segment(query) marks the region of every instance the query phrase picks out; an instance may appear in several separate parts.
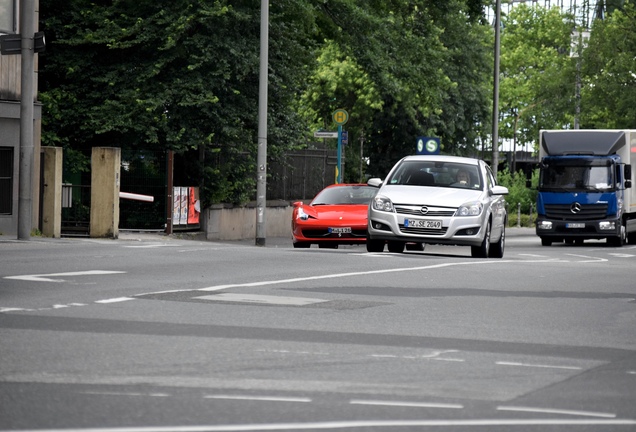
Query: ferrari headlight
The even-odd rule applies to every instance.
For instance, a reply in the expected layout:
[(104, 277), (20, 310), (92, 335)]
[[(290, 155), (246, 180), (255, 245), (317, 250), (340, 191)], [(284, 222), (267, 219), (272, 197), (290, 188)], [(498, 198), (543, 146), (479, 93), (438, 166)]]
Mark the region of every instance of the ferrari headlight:
[(469, 202), (464, 204), (458, 208), (455, 215), (458, 216), (479, 216), (483, 209), (483, 203), (476, 201), (478, 202)]
[(393, 206), (391, 200), (385, 197), (380, 196), (376, 196), (372, 201), (372, 208), (375, 210), (388, 212), (392, 212), (394, 211)]
[(297, 215), (297, 219), (304, 220), (308, 220), (309, 216), (309, 215), (305, 213), (302, 207), (299, 207), (298, 210)]

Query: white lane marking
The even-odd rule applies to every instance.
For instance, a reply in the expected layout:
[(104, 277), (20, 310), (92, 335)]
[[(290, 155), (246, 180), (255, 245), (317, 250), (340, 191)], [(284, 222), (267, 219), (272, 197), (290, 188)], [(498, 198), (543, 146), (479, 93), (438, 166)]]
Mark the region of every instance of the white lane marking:
[(546, 255), (530, 254), (518, 254), (518, 256), (525, 256), (535, 258), (547, 258), (547, 256)]
[(195, 297), (193, 298), (215, 301), (233, 302), (257, 304), (280, 305), (286, 305), (301, 306), (326, 302), (330, 300), (310, 298), (275, 296), (261, 295), (245, 294), (223, 293), (214, 295)]
[(126, 392), (122, 392), (92, 391), (82, 391), (81, 394), (93, 395), (118, 396), (131, 396), (138, 397), (136, 396), (151, 397), (169, 397), (172, 395), (165, 393), (146, 393)]
[(579, 425), (588, 426), (596, 425), (603, 426), (627, 426), (636, 425), (636, 420), (632, 419), (546, 419), (477, 419), (473, 420), (397, 420), (337, 421), (327, 422), (244, 424), (196, 426), (175, 426), (161, 427), (155, 426), (108, 428), (47, 429), (23, 430), (19, 432), (224, 432), (302, 430), (330, 430), (351, 428), (375, 428), (379, 429), (393, 427), (429, 427), (502, 426), (575, 426)]
[(206, 395), (203, 399), (214, 399), (237, 400), (264, 401), (283, 402), (289, 402), (308, 403), (312, 402), (312, 399), (308, 398), (277, 397), (275, 396), (248, 396), (226, 395)]
[(636, 371), (628, 371), (627, 374), (629, 374), (636, 375)]
[(408, 271), (416, 271), (467, 265), (480, 265), (507, 262), (514, 262), (512, 261), (505, 261), (499, 260), (497, 261), (492, 260), (488, 261), (477, 261), (435, 264), (428, 266), (411, 267), (391, 269), (376, 270), (355, 272), (330, 274), (304, 277), (300, 278), (285, 279), (253, 282), (238, 284), (232, 284), (216, 286), (198, 289), (200, 291), (213, 291), (230, 288), (249, 287), (253, 287), (280, 284), (285, 284), (302, 282), (314, 280), (333, 279), (339, 278), (378, 274), (392, 273)]
[(609, 253), (609, 255), (614, 257), (621, 258), (631, 258), (635, 256), (635, 255), (630, 254), (618, 253)]
[(118, 298), (114, 298), (99, 300), (95, 301), (95, 303), (105, 304), (122, 302), (126, 301), (135, 300), (135, 298), (127, 297), (120, 297)]
[(434, 408), (457, 409), (463, 409), (465, 406), (458, 404), (430, 403), (410, 402), (391, 401), (371, 400), (351, 400), (349, 403), (353, 405), (363, 405), (384, 406), (407, 407)]
[(368, 357), (377, 358), (393, 358), (398, 359), (421, 360), (430, 360), (443, 361), (460, 362), (464, 362), (464, 359), (438, 357), (443, 354), (449, 353), (460, 352), (457, 350), (445, 350), (441, 351), (434, 351), (433, 353), (425, 355), (421, 355), (401, 356), (389, 354), (372, 354)]
[(582, 416), (586, 416), (604, 418), (615, 418), (617, 414), (573, 410), (567, 410), (549, 409), (529, 407), (513, 406), (499, 406), (496, 410), (505, 411), (532, 412), (536, 413), (555, 414), (560, 414)]
[(583, 368), (575, 366), (564, 366), (552, 365), (532, 364), (513, 362), (498, 361), (494, 363), (498, 364), (496, 365), (511, 366), (531, 367), (536, 368), (552, 368), (557, 369), (578, 370), (582, 370)]
[(579, 261), (576, 263), (582, 263), (601, 262), (607, 262), (608, 260), (604, 258), (594, 257), (582, 255), (572, 254), (567, 254), (565, 255), (581, 258), (588, 259), (584, 261)]
[(23, 280), (27, 281), (48, 282), (64, 282), (64, 279), (51, 279), (51, 277), (79, 276), (97, 275), (118, 274), (127, 273), (123, 271), (114, 271), (92, 270), (88, 271), (70, 272), (63, 273), (43, 274), (32, 275), (10, 276), (4, 277), (4, 279)]
[(298, 351), (284, 350), (268, 349), (257, 349), (256, 352), (272, 353), (279, 354), (290, 354), (311, 355), (315, 355), (328, 356), (332, 354), (325, 352), (320, 352)]

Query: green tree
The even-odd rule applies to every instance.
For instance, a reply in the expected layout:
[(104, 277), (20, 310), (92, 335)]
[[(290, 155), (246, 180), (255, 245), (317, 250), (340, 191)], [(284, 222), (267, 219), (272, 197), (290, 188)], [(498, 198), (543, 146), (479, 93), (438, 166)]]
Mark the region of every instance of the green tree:
[(616, 9), (603, 20), (594, 20), (588, 47), (583, 51), (582, 58), (583, 83), (581, 93), (581, 125), (586, 128), (636, 128), (636, 65), (636, 29), (634, 25), (636, 21), (636, 8), (634, 4), (625, 2), (623, 9)]
[(500, 137), (519, 143), (537, 142), (540, 129), (561, 128), (572, 123), (575, 107), (575, 64), (569, 53), (571, 31), (574, 25), (573, 16), (556, 7), (549, 9), (539, 6), (529, 6), (522, 4), (511, 9), (510, 13), (502, 18), (503, 29), (501, 39), (500, 120), (499, 133)]
[[(206, 154), (205, 159), (193, 158), (192, 166), (193, 178), (204, 178), (204, 202), (245, 202), (254, 197), (258, 91), (260, 20), (260, 2), (254, 0), (232, 1), (177, 0), (166, 3), (145, 0), (104, 2), (72, 0), (62, 4), (49, 1), (42, 2), (43, 27), (52, 41), (43, 59), (42, 100), (44, 104), (44, 144), (60, 145), (77, 150), (104, 145), (146, 149), (173, 150), (179, 154)], [(271, 7), (270, 85), (277, 90), (269, 93), (270, 110), (268, 132), (272, 155), (276, 155), (302, 136), (305, 129), (298, 126), (292, 103), (302, 85), (306, 65), (311, 64), (314, 29), (313, 9), (305, 2), (281, 0)]]

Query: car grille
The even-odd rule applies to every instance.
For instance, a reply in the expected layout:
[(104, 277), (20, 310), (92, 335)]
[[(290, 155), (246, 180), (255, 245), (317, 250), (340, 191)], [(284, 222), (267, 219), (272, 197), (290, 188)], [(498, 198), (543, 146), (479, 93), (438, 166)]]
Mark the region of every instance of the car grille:
[(581, 210), (577, 213), (572, 213), (570, 204), (545, 204), (546, 218), (557, 220), (588, 220), (601, 219), (606, 218), (608, 206), (607, 204), (591, 204), (581, 205)]
[(358, 230), (353, 229), (351, 233), (345, 233), (339, 234), (333, 233), (329, 233), (327, 229), (303, 229), (302, 232), (304, 237), (309, 238), (338, 238), (342, 239), (351, 238), (357, 238), (366, 237), (366, 229), (362, 230), (358, 229)]
[[(400, 214), (418, 216), (450, 217), (454, 215), (456, 210), (455, 208), (436, 207), (420, 206), (394, 205), (396, 213)], [(428, 207), (428, 211), (425, 215), (421, 211), (422, 207)]]
[(402, 233), (408, 234), (412, 234), (432, 236), (443, 236), (447, 231), (447, 227), (443, 227), (442, 229), (415, 228), (409, 227), (405, 228), (404, 225), (399, 225), (399, 228)]

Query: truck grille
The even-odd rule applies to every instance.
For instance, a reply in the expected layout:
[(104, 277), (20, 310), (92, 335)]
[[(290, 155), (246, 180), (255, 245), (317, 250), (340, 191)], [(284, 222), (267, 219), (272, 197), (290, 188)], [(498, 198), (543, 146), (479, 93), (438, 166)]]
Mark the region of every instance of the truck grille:
[(587, 220), (604, 219), (607, 215), (608, 204), (591, 204), (581, 205), (580, 211), (576, 213), (571, 212), (571, 204), (545, 204), (546, 218), (557, 220)]

